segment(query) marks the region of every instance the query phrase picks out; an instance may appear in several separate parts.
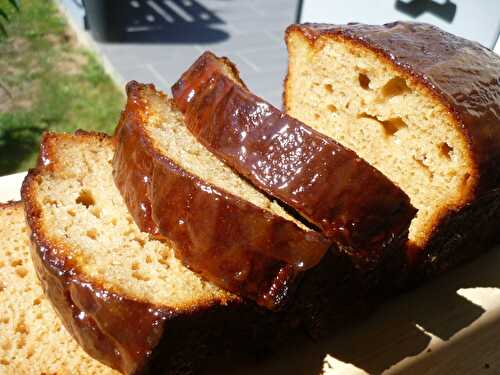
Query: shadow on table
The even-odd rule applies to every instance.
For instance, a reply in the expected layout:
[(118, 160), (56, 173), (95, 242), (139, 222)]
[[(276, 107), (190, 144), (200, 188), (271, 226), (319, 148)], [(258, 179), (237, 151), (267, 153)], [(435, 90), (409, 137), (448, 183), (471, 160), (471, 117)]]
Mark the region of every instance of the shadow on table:
[[(354, 322), (351, 327), (342, 329), (331, 338), (314, 342), (306, 337), (293, 337), (275, 353), (267, 358), (239, 358), (229, 370), (226, 363), (211, 368), (206, 374), (223, 374), (248, 375), (257, 373), (261, 375), (281, 374), (294, 375), (316, 375), (320, 373), (324, 363), (326, 353), (343, 362), (349, 363), (371, 374), (378, 374), (409, 357), (415, 356), (427, 349), (431, 337), (415, 325), (445, 341), (474, 322), (484, 313), (484, 309), (457, 294), (460, 288), (500, 287), (500, 253), (498, 249), (489, 252), (474, 262), (466, 265), (430, 282), (418, 289), (400, 296), (380, 306), (377, 311), (366, 320)], [(486, 334), (489, 328), (482, 326), (472, 333), (478, 336)], [(446, 347), (447, 351), (455, 351), (463, 353), (458, 344)]]
[[(227, 33), (214, 27), (224, 24), (223, 20), (210, 10), (196, 0), (129, 0), (108, 2), (103, 12), (107, 15), (102, 19), (96, 21), (87, 15), (87, 23), (94, 38), (103, 41), (130, 43), (197, 43), (202, 44), (222, 41), (230, 37)], [(92, 5), (88, 1), (87, 6), (87, 13)]]

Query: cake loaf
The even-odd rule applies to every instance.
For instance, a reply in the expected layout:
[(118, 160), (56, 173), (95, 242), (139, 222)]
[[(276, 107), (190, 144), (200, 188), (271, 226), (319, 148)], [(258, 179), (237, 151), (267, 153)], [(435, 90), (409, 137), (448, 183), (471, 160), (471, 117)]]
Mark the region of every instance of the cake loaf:
[(34, 248), (32, 252), (33, 263), (44, 291), (58, 313), (67, 329), (88, 354), (107, 365), (127, 374), (139, 374), (148, 369), (153, 373), (187, 374), (201, 364), (205, 356), (230, 344), (230, 338), (250, 344), (257, 329), (255, 323), (264, 326), (263, 311), (235, 295), (218, 288), (184, 266), (175, 256), (171, 247), (150, 237), (136, 226), (113, 181), (112, 173), (113, 143), (108, 136), (81, 132), (75, 135), (47, 133), (43, 138), (40, 157), (36, 169), (30, 171), (23, 184), (22, 193), (28, 223)]
[(184, 114), (186, 125), (199, 142), (257, 187), (285, 204), (302, 215), (349, 254), (360, 269), (373, 270), (385, 256), (393, 256), (395, 252), (401, 252), (407, 238), (408, 228), (416, 210), (410, 205), (408, 196), (392, 182), (350, 150), (297, 120), (283, 113), (262, 99), (250, 93), (240, 79), (236, 67), (227, 59), (218, 57), (206, 51), (182, 76), (172, 89), (175, 101)]
[(36, 275), (30, 255), (30, 242), (22, 202), (0, 204), (0, 237), (2, 241), (2, 249), (0, 256), (0, 373), (7, 375), (29, 374), (38, 375), (50, 374), (67, 375), (118, 375), (119, 373), (88, 356), (66, 330), (44, 294)]
[(291, 25), (286, 32), (289, 60), (284, 99), (287, 112), (318, 131), (343, 143), (381, 171), (405, 191), (418, 211), (410, 226), (408, 252), (410, 259), (430, 273), (440, 272), (484, 250), (500, 239), (500, 106), (500, 57), (481, 45), (450, 34), (428, 24), (396, 22), (380, 26), (358, 24), (338, 25), (314, 24)]
[(270, 309), (278, 309), (285, 303), (303, 272), (317, 265), (331, 244), (325, 237), (296, 220), (283, 209), (242, 179), (198, 143), (186, 128), (181, 114), (171, 99), (156, 91), (153, 86), (130, 82), (127, 86), (128, 101), (115, 133), (117, 147), (113, 163), (115, 181), (130, 211), (141, 229), (160, 236), (174, 244), (176, 256), (192, 269), (220, 287), (252, 300)]

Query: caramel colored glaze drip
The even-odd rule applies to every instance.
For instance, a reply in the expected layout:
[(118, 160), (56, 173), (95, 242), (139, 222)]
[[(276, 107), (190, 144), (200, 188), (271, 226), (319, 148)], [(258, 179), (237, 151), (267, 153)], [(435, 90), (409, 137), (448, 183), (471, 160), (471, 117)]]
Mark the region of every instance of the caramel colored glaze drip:
[(229, 77), (223, 65), (228, 63), (207, 52), (199, 58), (174, 86), (172, 90), (177, 104), (184, 113), (187, 126), (200, 142), (221, 159), (261, 189), (293, 208), (354, 256), (357, 263), (363, 267), (375, 265), (390, 245), (400, 245), (406, 240), (410, 223), (416, 212), (405, 193), (354, 153), (327, 137), (285, 114), (251, 93), (238, 83), (237, 77)]
[[(151, 230), (153, 221), (160, 234), (173, 243), (176, 256), (186, 265), (220, 287), (253, 300), (261, 305), (271, 309), (279, 308), (286, 300), (294, 283), (300, 274), (318, 263), (331, 243), (318, 232), (303, 230), (293, 223), (260, 208), (211, 184), (207, 183), (183, 169), (167, 157), (158, 153), (145, 133), (143, 127), (147, 111), (147, 100), (144, 93), (148, 90), (159, 96), (152, 86), (144, 86), (131, 81), (127, 87), (129, 99), (116, 133), (117, 148), (114, 159), (114, 175), (115, 181), (135, 219), (142, 230)], [(171, 101), (164, 105), (174, 105)]]
[(22, 195), (26, 211), (28, 224), (32, 231), (31, 238), (33, 244), (32, 255), (35, 269), (46, 294), (60, 316), (66, 328), (89, 355), (107, 365), (127, 374), (136, 374), (142, 371), (163, 333), (165, 320), (173, 317), (176, 313), (149, 304), (126, 299), (108, 290), (92, 281), (85, 280), (78, 271), (77, 266), (68, 259), (62, 258), (58, 250), (63, 245), (52, 242), (43, 236), (39, 223), (40, 211), (32, 197), (32, 187), (41, 169), (51, 165), (51, 151), (45, 146), (50, 134), (44, 138), (38, 169), (32, 170), (23, 184)]
[(476, 187), (476, 195), (480, 195), (500, 185), (500, 169), (497, 164), (500, 157), (500, 57), (492, 51), (476, 42), (458, 37), (429, 24), (406, 22), (395, 22), (380, 26), (376, 25), (353, 24), (341, 25), (313, 24), (291, 25), (286, 32), (299, 31), (312, 43), (324, 36), (349, 39), (370, 49), (394, 64), (399, 69), (412, 76), (436, 95), (440, 97), (460, 125), (469, 142), (480, 181)]

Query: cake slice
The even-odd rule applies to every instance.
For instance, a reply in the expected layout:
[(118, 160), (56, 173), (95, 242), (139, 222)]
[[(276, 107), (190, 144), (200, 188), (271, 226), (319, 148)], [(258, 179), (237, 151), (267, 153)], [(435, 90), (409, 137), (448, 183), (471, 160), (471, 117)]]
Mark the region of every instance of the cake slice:
[(325, 237), (296, 220), (277, 204), (246, 182), (199, 144), (186, 128), (181, 113), (170, 98), (155, 90), (153, 86), (130, 82), (127, 86), (128, 101), (115, 134), (117, 148), (113, 163), (115, 181), (130, 211), (141, 229), (163, 238), (174, 244), (176, 256), (186, 265), (220, 287), (252, 300), (270, 309), (277, 309), (285, 304), (303, 273), (317, 265), (331, 244)]
[(500, 207), (500, 57), (481, 45), (452, 35), (428, 24), (397, 22), (380, 26), (357, 24), (340, 25), (308, 24), (290, 26), (286, 32), (289, 60), (284, 99), (287, 113), (306, 123), (316, 130), (343, 143), (381, 171), (405, 191), (418, 212), (409, 229), (409, 257), (432, 272), (442, 270), (487, 248), (499, 239)]
[(115, 150), (111, 139), (104, 135), (81, 132), (75, 135), (47, 133), (43, 137), (40, 157), (36, 169), (30, 171), (23, 184), (22, 195), (34, 250), (32, 255), (35, 268), (45, 293), (57, 311), (67, 329), (81, 346), (94, 358), (126, 374), (137, 374), (148, 368), (170, 374), (185, 374), (202, 359), (207, 352), (219, 350), (233, 336), (249, 343), (254, 329), (253, 321), (263, 325), (262, 312), (253, 304), (247, 304), (239, 297), (218, 288), (184, 266), (175, 256), (171, 247), (150, 237), (136, 226), (113, 180), (112, 173), (112, 159)]
[(228, 59), (218, 57), (206, 51), (182, 76), (172, 89), (174, 99), (184, 115), (186, 126), (199, 142), (257, 187), (276, 198), (308, 220), (352, 256), (355, 264), (362, 270), (372, 270), (388, 256), (394, 256), (394, 252), (401, 251), (407, 239), (408, 229), (415, 212), (406, 194), (378, 171), (345, 147), (284, 113), (250, 92), (241, 81), (236, 68)]
[(84, 352), (63, 326), (43, 292), (32, 264), (28, 231), (25, 221), (23, 206), (20, 202), (0, 204), (0, 237), (2, 241), (2, 249), (0, 256), (0, 372), (7, 375), (24, 374), (42, 375), (47, 374), (72, 375), (103, 375), (119, 373), (93, 359)]

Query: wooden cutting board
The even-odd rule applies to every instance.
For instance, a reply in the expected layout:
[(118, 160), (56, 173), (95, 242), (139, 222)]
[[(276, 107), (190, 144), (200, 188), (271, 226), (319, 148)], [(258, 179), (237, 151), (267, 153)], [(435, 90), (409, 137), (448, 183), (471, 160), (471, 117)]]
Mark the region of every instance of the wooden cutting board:
[[(271, 359), (246, 363), (227, 372), (227, 363), (221, 363), (221, 369), (209, 372), (214, 375), (222, 372), (237, 375), (317, 375), (323, 373), (329, 375), (378, 374), (472, 375), (479, 374), (500, 374), (500, 247), (491, 250), (472, 263), (463, 266), (440, 277), (409, 293), (396, 297), (380, 306), (369, 318), (344, 329), (330, 339), (317, 342), (302, 337), (292, 341)], [(19, 199), (19, 192), (25, 173), (0, 177), (0, 202)]]

